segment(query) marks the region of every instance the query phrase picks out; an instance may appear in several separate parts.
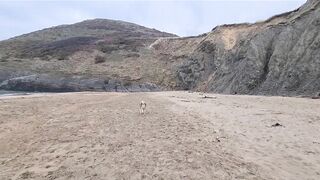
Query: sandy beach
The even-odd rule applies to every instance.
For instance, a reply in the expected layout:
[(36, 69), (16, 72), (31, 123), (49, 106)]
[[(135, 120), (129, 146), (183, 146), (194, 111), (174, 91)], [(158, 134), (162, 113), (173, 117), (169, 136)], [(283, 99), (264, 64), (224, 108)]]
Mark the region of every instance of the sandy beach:
[[(299, 180), (303, 179), (314, 180), (320, 179), (320, 100), (301, 98), (206, 94), (209, 98), (204, 98), (199, 93), (177, 92), (131, 93), (107, 93), (83, 92), (81, 93), (41, 94), (0, 97), (0, 179), (119, 179), (260, 179)], [(147, 112), (144, 116), (139, 114), (139, 103), (142, 99), (147, 103)]]

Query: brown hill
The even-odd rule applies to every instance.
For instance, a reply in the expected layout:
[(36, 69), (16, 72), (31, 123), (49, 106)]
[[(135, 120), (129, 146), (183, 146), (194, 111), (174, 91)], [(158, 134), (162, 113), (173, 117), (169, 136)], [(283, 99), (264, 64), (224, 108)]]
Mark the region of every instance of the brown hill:
[(0, 59), (1, 67), (0, 80), (12, 79), (2, 84), (2, 88), (6, 89), (35, 91), (69, 91), (94, 90), (125, 91), (129, 88), (135, 91), (154, 89), (157, 87), (153, 83), (157, 77), (157, 73), (163, 69), (161, 63), (156, 62), (148, 46), (160, 37), (177, 37), (175, 35), (148, 28), (131, 23), (119, 21), (100, 19), (90, 20), (70, 25), (64, 25), (46, 29), (13, 38), (0, 43)]

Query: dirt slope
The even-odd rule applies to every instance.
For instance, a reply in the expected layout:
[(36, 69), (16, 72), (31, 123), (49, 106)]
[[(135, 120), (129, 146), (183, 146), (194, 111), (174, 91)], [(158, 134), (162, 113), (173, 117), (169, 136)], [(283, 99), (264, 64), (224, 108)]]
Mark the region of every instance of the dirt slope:
[[(208, 95), (215, 98), (202, 98), (198, 93), (176, 92), (163, 92), (159, 93), (76, 93), (36, 95), (12, 97), (0, 97), (0, 114), (0, 179), (146, 179), (298, 179), (320, 179), (320, 144), (319, 138), (320, 116), (320, 101), (310, 99), (275, 97)], [(138, 105), (141, 99), (147, 102), (147, 115), (139, 116)], [(278, 122), (281, 126), (271, 127)]]

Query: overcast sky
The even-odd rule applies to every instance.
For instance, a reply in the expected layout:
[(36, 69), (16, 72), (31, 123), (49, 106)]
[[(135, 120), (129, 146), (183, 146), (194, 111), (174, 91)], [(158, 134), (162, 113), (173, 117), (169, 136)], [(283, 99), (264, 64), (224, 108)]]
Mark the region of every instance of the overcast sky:
[(75, 1), (71, 0), (67, 1), (47, 1), (33, 0), (15, 1), (17, 0), (6, 1), (0, 0), (0, 40), (2, 40), (26, 33), (57, 25), (74, 23), (88, 19), (103, 18), (121, 20), (132, 22), (141, 25), (176, 34), (180, 36), (184, 36), (197, 35), (209, 31), (217, 25), (230, 23), (253, 22), (265, 19), (276, 14), (296, 9), (307, 1), (305, 0), (231, 0), (183, 1), (184, 0), (168, 1), (154, 1), (150, 0), (140, 1), (135, 1), (131, 0), (125, 1), (112, 1), (108, 0), (102, 1)]

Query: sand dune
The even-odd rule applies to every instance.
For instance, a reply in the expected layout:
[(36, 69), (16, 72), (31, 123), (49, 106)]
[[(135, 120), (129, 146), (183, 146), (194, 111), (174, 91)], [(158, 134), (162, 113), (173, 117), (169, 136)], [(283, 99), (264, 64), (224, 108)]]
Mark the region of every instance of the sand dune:
[[(320, 100), (298, 98), (246, 96), (236, 96), (209, 94), (210, 98), (202, 98), (198, 93), (178, 92), (136, 93), (83, 93), (48, 94), (8, 97), (0, 97), (0, 179), (136, 179), (293, 179), (320, 179)], [(138, 105), (142, 99), (148, 103), (147, 114), (139, 115)]]

